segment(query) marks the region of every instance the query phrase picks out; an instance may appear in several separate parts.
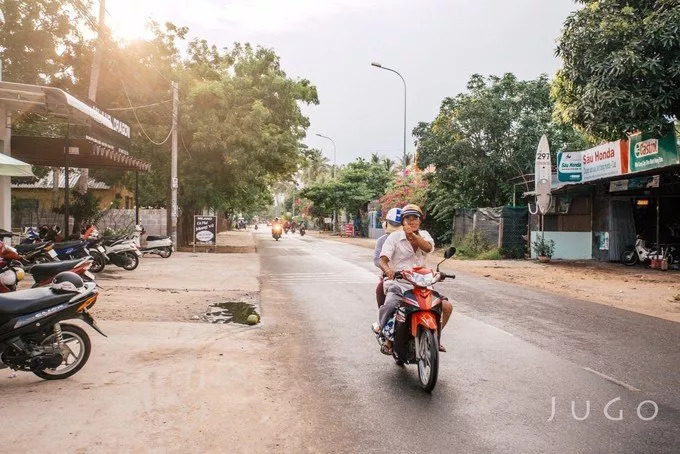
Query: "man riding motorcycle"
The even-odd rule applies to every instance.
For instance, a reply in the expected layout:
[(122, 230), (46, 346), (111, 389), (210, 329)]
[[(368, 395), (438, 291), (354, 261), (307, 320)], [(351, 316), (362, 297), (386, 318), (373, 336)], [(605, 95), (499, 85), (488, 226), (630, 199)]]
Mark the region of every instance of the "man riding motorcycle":
[[(385, 302), (379, 309), (379, 324), (374, 324), (374, 331), (382, 330), (397, 310), (403, 299), (404, 291), (412, 289), (412, 285), (394, 280), (395, 271), (409, 270), (418, 266), (425, 266), (427, 254), (434, 250), (434, 241), (428, 232), (419, 228), (424, 216), (422, 209), (414, 204), (408, 204), (402, 208), (401, 214), (402, 230), (391, 233), (385, 241), (380, 256), (380, 268), (385, 274), (384, 286), (386, 295)], [(442, 329), (446, 325), (453, 310), (452, 304), (446, 299), (442, 304)], [(386, 340), (382, 353), (391, 354), (391, 341)], [(439, 342), (439, 350), (445, 352), (446, 348)]]

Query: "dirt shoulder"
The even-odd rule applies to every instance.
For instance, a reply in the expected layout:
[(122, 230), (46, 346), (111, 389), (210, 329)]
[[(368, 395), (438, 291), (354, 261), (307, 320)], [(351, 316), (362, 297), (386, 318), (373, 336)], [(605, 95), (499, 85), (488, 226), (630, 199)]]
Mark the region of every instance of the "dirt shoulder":
[[(491, 261), (456, 260), (448, 262), (447, 268), (457, 271), (471, 273), (485, 277), (580, 299), (636, 312), (680, 323), (680, 273), (673, 271), (664, 272), (641, 267), (626, 267), (617, 263), (590, 261), (556, 261), (546, 264), (525, 260), (503, 260)], [(375, 240), (360, 238), (347, 238), (317, 233), (319, 237), (374, 249)], [(441, 257), (443, 251), (436, 251), (434, 256)]]

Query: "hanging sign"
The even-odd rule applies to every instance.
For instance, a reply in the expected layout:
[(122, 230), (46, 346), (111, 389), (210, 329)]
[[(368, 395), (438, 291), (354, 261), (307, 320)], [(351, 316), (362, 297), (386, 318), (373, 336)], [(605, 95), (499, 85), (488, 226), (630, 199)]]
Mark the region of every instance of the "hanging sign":
[(545, 134), (541, 138), (537, 149), (535, 161), (535, 181), (536, 203), (541, 213), (544, 214), (548, 211), (551, 201), (551, 184), (552, 178), (551, 159), (548, 141)]
[(194, 215), (194, 244), (199, 245), (216, 245), (216, 216), (210, 216)]

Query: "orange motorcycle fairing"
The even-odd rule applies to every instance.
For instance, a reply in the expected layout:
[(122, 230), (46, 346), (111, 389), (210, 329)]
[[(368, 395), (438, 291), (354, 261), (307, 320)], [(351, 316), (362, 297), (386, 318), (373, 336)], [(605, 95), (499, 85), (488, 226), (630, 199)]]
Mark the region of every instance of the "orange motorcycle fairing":
[(422, 325), (426, 328), (436, 331), (438, 330), (438, 325), (437, 320), (434, 313), (430, 311), (417, 311), (411, 315), (411, 336), (416, 337), (418, 330), (418, 326)]

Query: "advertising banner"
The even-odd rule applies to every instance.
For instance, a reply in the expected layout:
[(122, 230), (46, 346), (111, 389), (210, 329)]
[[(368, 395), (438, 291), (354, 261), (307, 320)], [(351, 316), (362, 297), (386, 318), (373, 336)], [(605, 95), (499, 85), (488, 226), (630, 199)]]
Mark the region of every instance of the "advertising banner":
[(558, 181), (561, 182), (577, 183), (582, 181), (583, 177), (582, 154), (581, 152), (560, 152), (557, 156), (557, 163)]
[(629, 149), (630, 163), (630, 172), (638, 172), (667, 166), (680, 163), (678, 152), (677, 139), (675, 129), (662, 137), (658, 138), (653, 137), (647, 134), (637, 134), (630, 137), (630, 145)]
[(625, 141), (616, 141), (603, 144), (581, 152), (582, 156), (583, 170), (583, 182), (589, 181), (621, 175), (627, 173), (627, 168), (624, 168), (622, 156), (626, 154), (627, 150), (625, 145)]
[(194, 245), (216, 245), (216, 216), (208, 216), (194, 215)]

